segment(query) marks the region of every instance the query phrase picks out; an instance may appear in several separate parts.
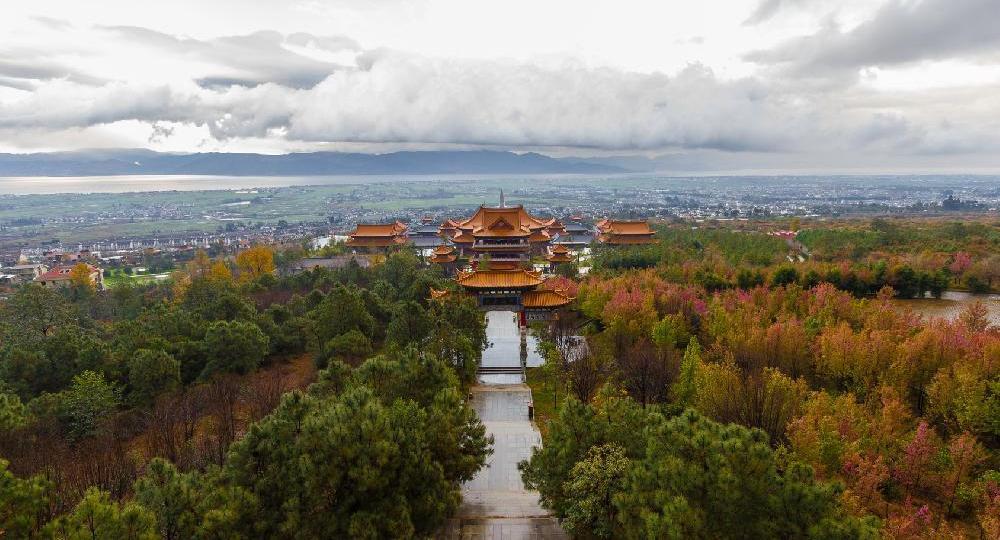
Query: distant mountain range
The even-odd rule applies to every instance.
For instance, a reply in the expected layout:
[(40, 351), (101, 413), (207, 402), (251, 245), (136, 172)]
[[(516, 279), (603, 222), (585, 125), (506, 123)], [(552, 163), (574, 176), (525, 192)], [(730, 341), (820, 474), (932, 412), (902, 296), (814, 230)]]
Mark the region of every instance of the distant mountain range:
[(319, 152), (272, 155), (245, 153), (203, 153), (183, 154), (125, 149), (26, 154), (0, 154), (0, 176), (101, 176), (124, 175), (202, 175), (269, 176), (429, 174), (550, 174), (565, 173), (594, 174), (632, 172), (621, 165), (580, 158), (555, 158), (536, 153), (518, 153), (502, 151), (409, 151), (379, 154)]

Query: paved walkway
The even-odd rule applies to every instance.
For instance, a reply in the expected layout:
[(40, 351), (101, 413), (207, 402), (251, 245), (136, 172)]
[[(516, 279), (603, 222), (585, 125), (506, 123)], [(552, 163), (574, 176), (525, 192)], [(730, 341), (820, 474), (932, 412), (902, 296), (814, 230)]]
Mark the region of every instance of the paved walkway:
[[(487, 465), (470, 481), (463, 485), (463, 504), (455, 518), (449, 521), (440, 538), (450, 539), (503, 540), (510, 539), (563, 539), (567, 537), (555, 519), (538, 505), (538, 493), (524, 489), (517, 466), (520, 461), (530, 458), (531, 448), (541, 445), (541, 437), (535, 425), (528, 417), (528, 406), (532, 401), (530, 387), (519, 382), (514, 384), (483, 384), (472, 388), (472, 404), (487, 430), (494, 438), (494, 454), (487, 459)], [(494, 366), (519, 365), (519, 337), (513, 355), (495, 356), (491, 360)], [(505, 320), (490, 335), (491, 341), (497, 337), (511, 338)], [(510, 312), (490, 312), (489, 324), (494, 325), (496, 319), (511, 317)]]
[[(488, 368), (521, 368), (521, 337), (516, 315), (512, 312), (506, 311), (491, 311), (486, 313), (487, 319), (487, 338), (490, 345), (484, 350), (481, 361), (481, 366)], [(489, 373), (479, 375), (480, 382), (484, 384), (514, 384), (523, 382), (522, 375)], [(526, 336), (525, 361), (527, 367), (536, 367), (542, 365), (542, 359), (537, 352), (537, 341), (534, 336)]]

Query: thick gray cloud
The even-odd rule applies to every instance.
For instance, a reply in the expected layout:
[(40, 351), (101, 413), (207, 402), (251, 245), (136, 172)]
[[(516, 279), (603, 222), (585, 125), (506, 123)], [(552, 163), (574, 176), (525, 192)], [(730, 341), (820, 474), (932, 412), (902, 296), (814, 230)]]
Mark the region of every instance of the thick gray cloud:
[(210, 110), (205, 107), (201, 98), (195, 95), (180, 93), (166, 86), (149, 87), (116, 82), (97, 87), (80, 85), (69, 81), (55, 81), (38, 87), (28, 98), (12, 104), (0, 105), (0, 128), (26, 129), (41, 128), (53, 129), (78, 128), (129, 120), (152, 121), (203, 122), (212, 117)]
[[(895, 104), (895, 113), (879, 112), (886, 107), (861, 93), (849, 93), (836, 101), (825, 95), (789, 91), (788, 85), (770, 84), (756, 78), (722, 81), (707, 68), (693, 65), (674, 76), (631, 73), (613, 69), (545, 68), (512, 62), (460, 60), (435, 60), (389, 51), (366, 52), (353, 68), (336, 70), (310, 89), (271, 83), (248, 86), (144, 85), (116, 81), (97, 87), (56, 80), (37, 89), (27, 99), (0, 107), (0, 129), (71, 129), (132, 120), (150, 123), (175, 122), (202, 125), (218, 140), (276, 137), (306, 143), (406, 143), (432, 145), (477, 145), (518, 148), (568, 147), (612, 150), (711, 149), (735, 152), (795, 152), (821, 148), (832, 151), (885, 151), (915, 153), (962, 152), (992, 148), (994, 138), (981, 136), (997, 126), (981, 119), (1000, 108), (995, 101), (948, 95)], [(962, 98), (967, 108), (960, 116), (933, 107)], [(156, 140), (170, 136), (161, 125)]]
[[(798, 75), (818, 75), (856, 72), (860, 68), (871, 66), (891, 66), (926, 60), (938, 60), (994, 52), (1000, 44), (1000, 0), (924, 0), (912, 1), (890, 0), (869, 20), (846, 32), (834, 27), (828, 26), (813, 35), (790, 40), (773, 49), (754, 52), (745, 56), (748, 60), (759, 63), (779, 65)], [(774, 5), (776, 10), (782, 0), (768, 0), (760, 8)]]
[[(899, 93), (878, 92), (847, 84), (806, 85), (777, 69), (738, 79), (722, 78), (698, 63), (671, 75), (565, 65), (550, 66), (499, 60), (429, 58), (390, 50), (365, 50), (349, 37), (264, 32), (208, 39), (180, 37), (140, 27), (102, 27), (103, 35), (173, 62), (173, 71), (184, 74), (147, 83), (126, 68), (122, 79), (90, 80), (41, 55), (0, 55), (0, 84), (26, 91), (22, 97), (0, 101), (0, 141), (23, 132), (43, 141), (45, 131), (66, 137), (98, 127), (132, 122), (150, 125), (149, 144), (159, 144), (186, 130), (215, 141), (273, 140), (282, 147), (317, 148), (328, 144), (441, 146), (614, 151), (654, 151), (669, 149), (786, 155), (794, 153), (932, 155), (998, 151), (996, 133), (1000, 128), (1000, 91), (980, 87)], [(804, 39), (817, 41), (799, 51), (784, 46), (754, 56), (759, 61), (806, 71), (817, 64), (834, 73), (880, 63), (872, 55), (908, 62), (863, 45), (872, 25), (888, 25), (887, 13), (904, 10), (899, 23), (910, 32), (927, 24), (927, 11), (941, 0), (904, 6), (894, 0), (870, 21), (847, 33), (830, 30), (832, 57), (817, 44), (824, 32)], [(953, 45), (952, 52), (996, 51), (998, 47)], [(969, 9), (975, 0), (953, 0)], [(913, 59), (928, 56), (911, 51)]]
[(217, 71), (197, 80), (207, 86), (232, 85), (252, 86), (269, 82), (297, 88), (307, 88), (313, 86), (341, 67), (334, 63), (317, 60), (289, 50), (285, 45), (317, 47), (330, 52), (357, 49), (358, 45), (350, 39), (336, 36), (315, 36), (303, 33), (292, 34), (287, 38), (278, 32), (264, 31), (246, 35), (228, 36), (207, 40), (178, 37), (141, 27), (127, 26), (116, 26), (105, 29), (137, 46), (153, 47), (168, 53), (212, 63), (219, 67)]
[(618, 149), (655, 149), (669, 146), (762, 151), (793, 147), (812, 129), (806, 116), (757, 80), (720, 81), (705, 67), (692, 66), (675, 76), (628, 73), (611, 69), (548, 69), (510, 62), (432, 60), (388, 51), (368, 52), (356, 68), (336, 71), (308, 90), (270, 83), (250, 87), (230, 86), (225, 88), (146, 86), (124, 83), (109, 84), (99, 88), (77, 89), (67, 82), (43, 87), (21, 102), (0, 107), (0, 128), (44, 126), (63, 129), (128, 120), (190, 122), (206, 125), (215, 138), (266, 137), (278, 130), (291, 140), (315, 142), (415, 143), (520, 146), (567, 146)]
[(107, 81), (92, 76), (53, 60), (45, 52), (26, 49), (15, 49), (6, 51), (0, 50), (0, 85), (25, 90), (33, 90), (39, 82), (57, 79), (64, 79), (83, 84), (100, 85)]

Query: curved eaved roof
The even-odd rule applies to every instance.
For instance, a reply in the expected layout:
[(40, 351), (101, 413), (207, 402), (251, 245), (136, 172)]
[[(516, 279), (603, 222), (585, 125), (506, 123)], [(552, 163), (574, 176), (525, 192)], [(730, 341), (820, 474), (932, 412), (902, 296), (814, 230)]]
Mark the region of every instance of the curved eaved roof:
[(573, 299), (560, 291), (554, 290), (534, 290), (532, 291), (526, 291), (522, 296), (522, 305), (526, 308), (552, 308), (561, 307), (569, 304)]
[(523, 269), (513, 270), (480, 270), (460, 273), (455, 280), (463, 287), (474, 289), (526, 288), (534, 288), (543, 283), (539, 273), (533, 272)]

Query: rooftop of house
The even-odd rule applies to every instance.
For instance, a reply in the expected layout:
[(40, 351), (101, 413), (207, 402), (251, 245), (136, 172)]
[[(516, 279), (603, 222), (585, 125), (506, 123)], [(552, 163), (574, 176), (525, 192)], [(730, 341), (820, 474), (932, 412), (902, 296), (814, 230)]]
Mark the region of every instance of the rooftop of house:
[[(35, 280), (42, 281), (53, 281), (70, 279), (75, 265), (59, 265), (52, 268), (46, 272), (38, 276)], [(100, 272), (100, 269), (86, 263), (86, 266), (91, 273)]]

